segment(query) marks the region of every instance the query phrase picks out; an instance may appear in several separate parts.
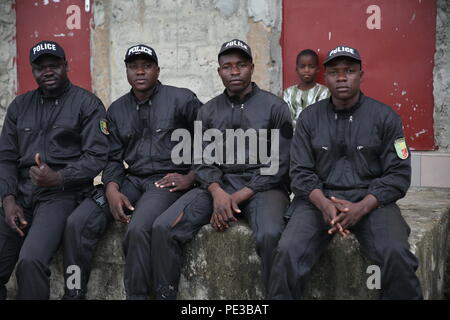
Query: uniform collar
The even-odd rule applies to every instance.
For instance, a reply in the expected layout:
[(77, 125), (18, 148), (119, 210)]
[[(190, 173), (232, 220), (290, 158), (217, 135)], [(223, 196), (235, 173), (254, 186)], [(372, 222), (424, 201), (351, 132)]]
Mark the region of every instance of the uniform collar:
[(246, 102), (247, 101), (259, 91), (259, 88), (255, 82), (251, 82), (252, 89), (251, 90), (242, 100), (235, 96), (229, 96), (226, 89), (224, 89), (224, 94), (230, 102), (237, 104), (242, 104)]
[(328, 101), (328, 104), (332, 111), (338, 114), (346, 115), (347, 114), (352, 114), (359, 108), (363, 101), (365, 96), (364, 95), (362, 91), (360, 91), (360, 95), (358, 100), (357, 103), (350, 108), (349, 109), (345, 109), (337, 110), (335, 106), (332, 101), (332, 98), (331, 95)]
[(66, 82), (63, 87), (63, 88), (60, 93), (56, 96), (49, 96), (45, 95), (41, 88), (39, 87), (37, 90), (38, 93), (40, 98), (43, 99), (58, 99), (62, 96), (67, 92), (69, 91), (72, 86), (72, 85), (69, 79), (68, 78)]
[(142, 105), (147, 103), (157, 94), (159, 90), (162, 85), (162, 83), (158, 80), (156, 84), (151, 90), (152, 90), (149, 97), (145, 100), (143, 101), (139, 101), (136, 97), (134, 93), (132, 87), (130, 90), (130, 94), (133, 99), (138, 105)]

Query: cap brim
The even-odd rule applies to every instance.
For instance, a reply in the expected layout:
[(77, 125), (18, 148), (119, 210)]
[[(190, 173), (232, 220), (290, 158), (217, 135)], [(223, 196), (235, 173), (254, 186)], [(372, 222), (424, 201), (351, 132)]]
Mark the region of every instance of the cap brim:
[(139, 57), (154, 61), (154, 62), (158, 63), (157, 58), (154, 57), (154, 56), (143, 53), (137, 53), (139, 54), (135, 54), (128, 56), (125, 60), (124, 58), (124, 62), (129, 62), (131, 60), (135, 59)]
[(239, 51), (243, 53), (251, 59), (252, 59), (251, 53), (250, 55), (247, 51), (246, 51), (243, 49), (239, 47), (229, 47), (225, 48), (226, 49), (220, 51), (218, 55), (218, 57), (219, 57), (228, 51), (235, 50)]
[(325, 65), (331, 61), (337, 58), (341, 57), (345, 57), (350, 58), (356, 61), (361, 62), (361, 59), (356, 57), (349, 54), (342, 53), (342, 54), (337, 55), (327, 58), (323, 63), (323, 65)]
[(33, 63), (42, 56), (46, 55), (50, 55), (64, 60), (65, 59), (65, 55), (62, 55), (56, 54), (52, 52), (41, 52), (37, 54), (31, 59), (30, 58), (30, 62)]

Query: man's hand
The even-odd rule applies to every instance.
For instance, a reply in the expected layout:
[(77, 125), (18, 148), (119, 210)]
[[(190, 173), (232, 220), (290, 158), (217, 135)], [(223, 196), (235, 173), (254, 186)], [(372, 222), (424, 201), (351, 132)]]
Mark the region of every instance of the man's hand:
[(113, 182), (108, 182), (106, 189), (106, 195), (111, 212), (115, 220), (119, 221), (126, 224), (130, 223), (130, 216), (125, 215), (124, 211), (124, 207), (134, 212), (134, 208), (127, 197), (119, 191), (119, 187), (117, 183)]
[(346, 237), (350, 232), (338, 222), (333, 223), (334, 220), (338, 215), (341, 211), (334, 202), (327, 198), (320, 189), (314, 189), (309, 196), (310, 201), (321, 211), (325, 223), (331, 226), (331, 230), (330, 228), (327, 233), (332, 234), (338, 231), (341, 236)]
[(5, 220), (8, 226), (15, 231), (22, 237), (24, 237), (24, 232), (22, 231), (28, 224), (24, 217), (23, 210), (16, 202), (14, 196), (9, 195), (4, 198), (2, 203), (5, 214)]
[(31, 180), (33, 184), (39, 187), (50, 187), (59, 186), (63, 184), (63, 178), (60, 172), (52, 170), (46, 163), (42, 162), (41, 158), (39, 153), (36, 153), (35, 158), (36, 166), (32, 166), (29, 172)]
[(214, 209), (210, 222), (213, 228), (219, 231), (224, 231), (229, 227), (228, 223), (231, 222), (238, 220), (234, 217), (234, 213), (240, 213), (241, 211), (233, 197), (222, 189), (219, 184), (213, 183), (207, 188), (213, 197)]
[(231, 196), (235, 203), (238, 205), (243, 202), (249, 199), (255, 194), (253, 190), (247, 187), (245, 187), (233, 193)]
[(344, 212), (333, 219), (331, 223), (334, 225), (338, 223), (344, 228), (348, 228), (353, 226), (357, 224), (361, 219), (364, 216), (373, 210), (378, 206), (378, 200), (372, 195), (370, 194), (360, 201), (356, 203), (351, 202), (346, 200), (339, 199), (331, 196), (331, 201), (335, 204), (339, 211)]
[(185, 175), (177, 173), (171, 173), (167, 174), (161, 179), (155, 182), (155, 186), (161, 188), (170, 188), (169, 192), (182, 191), (190, 189), (194, 186), (195, 180), (195, 175), (193, 171), (192, 171)]

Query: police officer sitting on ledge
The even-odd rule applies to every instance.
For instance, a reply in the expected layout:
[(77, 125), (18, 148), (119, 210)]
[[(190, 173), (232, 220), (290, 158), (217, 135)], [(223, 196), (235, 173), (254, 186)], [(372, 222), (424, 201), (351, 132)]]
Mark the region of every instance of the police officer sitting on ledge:
[(410, 185), (411, 173), (410, 156), (406, 145), (400, 117), (388, 106), (364, 95), (359, 88), (363, 75), (360, 55), (355, 48), (340, 46), (330, 51), (325, 61), (325, 81), (331, 93), (331, 98), (317, 102), (300, 114), (291, 147), (291, 188), (295, 196), (287, 214), (290, 218), (276, 249), (269, 287), (269, 299), (300, 299), (312, 268), (336, 232), (345, 237), (351, 232), (355, 234), (364, 252), (372, 263), (381, 268), (381, 299), (422, 299), (421, 286), (415, 273), (418, 266), (417, 258), (411, 253), (408, 241), (410, 230), (395, 201), (405, 196)]
[(0, 210), (0, 299), (6, 299), (5, 285), (8, 281), (18, 260), (16, 273), (17, 281), (17, 299), (48, 299), (50, 294), (49, 281), (50, 272), (49, 265), (61, 242), (67, 218), (93, 186), (93, 179), (106, 165), (108, 150), (108, 143), (106, 135), (100, 131), (99, 123), (106, 118), (106, 111), (101, 101), (93, 94), (72, 84), (67, 77), (68, 65), (63, 48), (57, 43), (50, 41), (41, 41), (30, 49), (30, 59), (33, 75), (39, 87), (15, 98), (8, 108), (0, 139), (0, 195), (3, 206)]
[(66, 279), (71, 276), (70, 265), (77, 265), (81, 271), (81, 288), (67, 287), (71, 282), (66, 280), (65, 294), (63, 299), (81, 299), (85, 298), (94, 250), (108, 223), (114, 219), (128, 225), (123, 244), (125, 257), (124, 282), (127, 299), (140, 300), (147, 299), (151, 293), (151, 232), (153, 221), (187, 190), (193, 187), (195, 182), (194, 172), (190, 172), (190, 164), (175, 164), (171, 158), (172, 148), (178, 143), (170, 140), (174, 129), (183, 128), (192, 133), (197, 112), (202, 104), (193, 92), (187, 89), (164, 85), (158, 79), (160, 70), (156, 53), (151, 47), (142, 44), (132, 46), (126, 52), (125, 59), (126, 75), (132, 90), (113, 102), (107, 112), (108, 126), (107, 130), (110, 146), (108, 163), (102, 175), (102, 179), (105, 190), (100, 185), (95, 194), (81, 204), (68, 220), (64, 240), (64, 262)]
[[(252, 80), (254, 66), (250, 47), (242, 40), (234, 39), (223, 44), (218, 55), (218, 73), (225, 87), (224, 92), (212, 99), (200, 109), (198, 116), (204, 132), (213, 131), (223, 134), (223, 141), (227, 140), (230, 130), (239, 136), (239, 132), (257, 132), (258, 136), (245, 142), (244, 134), (240, 135), (243, 147), (226, 149), (226, 160), (218, 158), (212, 161), (208, 157), (202, 161), (195, 156), (194, 170), (201, 187), (188, 192), (157, 218), (153, 226), (152, 243), (152, 255), (158, 255), (158, 259), (152, 260), (157, 299), (176, 299), (182, 263), (181, 246), (191, 240), (203, 225), (210, 223), (213, 228), (220, 232), (224, 231), (240, 218), (245, 218), (255, 235), (257, 251), (262, 260), (262, 283), (267, 284), (271, 266), (273, 250), (278, 242), (284, 224), (283, 215), (289, 204), (288, 185), (289, 149), (293, 133), (292, 120), (288, 106), (282, 99), (258, 87)], [(261, 157), (252, 158), (251, 154), (260, 154), (257, 147), (271, 149), (271, 166), (276, 161), (279, 165), (271, 171)], [(210, 146), (204, 141), (205, 155)], [(256, 146), (249, 142), (253, 140), (261, 142)], [(272, 134), (269, 141), (263, 132)], [(217, 147), (221, 150), (224, 146), (218, 142)], [(245, 161), (239, 161), (242, 155)]]

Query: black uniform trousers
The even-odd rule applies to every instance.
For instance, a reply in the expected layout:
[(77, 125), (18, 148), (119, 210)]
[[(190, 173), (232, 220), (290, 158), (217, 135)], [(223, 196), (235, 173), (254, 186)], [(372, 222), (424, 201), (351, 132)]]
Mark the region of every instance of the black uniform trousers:
[[(165, 175), (153, 175), (146, 178), (127, 176), (119, 190), (130, 200), (135, 209), (133, 213), (125, 210), (127, 214), (132, 214), (122, 245), (125, 256), (124, 283), (127, 299), (147, 299), (151, 291), (151, 239), (152, 225), (155, 219), (183, 194), (183, 192), (169, 192), (168, 188), (160, 189), (153, 184)], [(108, 224), (113, 218), (107, 203), (102, 209), (92, 198), (86, 198), (72, 214), (67, 222), (64, 238), (64, 263), (65, 271), (71, 265), (79, 266), (81, 273), (81, 293), (85, 295), (90, 274), (94, 250), (98, 242), (104, 233)], [(64, 298), (69, 299), (80, 293), (75, 289), (68, 289), (66, 285)], [(64, 272), (66, 280), (71, 273)]]
[[(393, 203), (374, 210), (363, 218), (349, 230), (354, 233), (360, 244), (363, 252), (372, 263), (380, 267), (381, 273), (381, 299), (423, 299), (420, 283), (415, 273), (418, 266), (417, 258), (410, 252), (408, 240), (410, 229), (401, 215), (400, 209)], [(333, 236), (326, 233), (331, 227), (325, 223), (321, 212), (311, 203), (296, 197), (288, 210), (288, 215), (292, 215), (276, 249), (269, 286), (269, 299), (300, 299), (303, 293), (312, 268), (318, 261), (323, 251), (329, 243)]]
[(16, 298), (29, 300), (34, 299), (49, 299), (50, 293), (49, 279), (50, 275), (49, 265), (61, 242), (67, 218), (84, 197), (82, 192), (59, 191), (55, 192), (47, 192), (43, 191), (34, 196), (31, 205), (27, 207), (23, 205), (23, 197), (18, 196), (17, 203), (22, 206), (28, 225), (25, 230), (25, 237), (20, 237), (18, 233), (10, 228), (5, 221), (5, 214), (2, 207), (0, 217), (0, 298), (5, 299), (6, 295), (5, 285), (9, 280), (17, 261), (16, 273), (18, 289)]
[[(202, 226), (209, 223), (213, 212), (213, 199), (209, 192), (203, 189), (198, 188), (190, 191), (183, 196), (154, 222), (152, 240), (152, 255), (159, 258), (152, 261), (153, 265), (154, 282), (157, 299), (176, 299), (182, 264), (182, 245), (191, 240)], [(253, 197), (240, 205), (241, 213), (235, 215), (238, 219), (242, 215), (246, 218), (255, 236), (257, 252), (262, 261), (262, 275), (264, 284), (267, 285), (273, 256), (273, 251), (277, 244), (284, 226), (283, 216), (289, 204), (289, 199), (286, 192), (276, 189), (256, 193)], [(224, 190), (231, 194), (236, 191), (230, 186), (225, 185)]]

